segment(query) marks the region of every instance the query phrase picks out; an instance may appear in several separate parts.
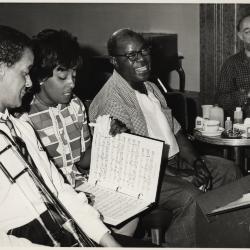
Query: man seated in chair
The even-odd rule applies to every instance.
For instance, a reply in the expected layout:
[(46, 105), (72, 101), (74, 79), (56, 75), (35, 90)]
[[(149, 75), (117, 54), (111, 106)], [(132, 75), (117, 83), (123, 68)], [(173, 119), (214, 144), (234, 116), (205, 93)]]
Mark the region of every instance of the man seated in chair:
[(168, 246), (175, 247), (191, 247), (195, 245), (195, 197), (201, 194), (207, 189), (216, 188), (220, 186), (233, 181), (241, 176), (240, 170), (236, 167), (234, 163), (228, 160), (213, 156), (201, 156), (197, 153), (188, 140), (183, 134), (179, 124), (172, 115), (162, 94), (155, 84), (148, 81), (151, 69), (150, 50), (144, 39), (140, 34), (128, 29), (120, 29), (112, 34), (108, 42), (108, 50), (111, 62), (114, 67), (113, 75), (109, 79), (93, 100), (90, 106), (89, 113), (90, 120), (93, 121), (100, 115), (108, 114), (122, 122), (133, 133), (162, 140), (170, 145), (169, 155), (165, 155), (165, 161), (169, 161), (166, 167), (165, 175), (161, 187), (159, 199), (159, 206), (167, 209), (173, 211), (174, 217), (170, 226), (165, 235), (165, 239)]

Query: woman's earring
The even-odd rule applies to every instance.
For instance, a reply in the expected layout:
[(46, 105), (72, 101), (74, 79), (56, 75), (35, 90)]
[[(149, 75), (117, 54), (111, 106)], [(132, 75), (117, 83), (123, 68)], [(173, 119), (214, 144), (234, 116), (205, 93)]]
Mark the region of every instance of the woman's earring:
[(44, 82), (40, 82), (40, 86), (44, 84)]

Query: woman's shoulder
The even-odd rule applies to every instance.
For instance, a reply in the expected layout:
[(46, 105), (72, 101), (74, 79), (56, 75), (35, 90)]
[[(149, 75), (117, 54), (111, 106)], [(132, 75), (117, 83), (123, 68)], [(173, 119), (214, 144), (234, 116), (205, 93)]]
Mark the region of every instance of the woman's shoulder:
[(69, 102), (69, 106), (74, 105), (76, 105), (80, 107), (84, 107), (83, 101), (77, 96), (74, 94), (71, 99), (70, 104)]

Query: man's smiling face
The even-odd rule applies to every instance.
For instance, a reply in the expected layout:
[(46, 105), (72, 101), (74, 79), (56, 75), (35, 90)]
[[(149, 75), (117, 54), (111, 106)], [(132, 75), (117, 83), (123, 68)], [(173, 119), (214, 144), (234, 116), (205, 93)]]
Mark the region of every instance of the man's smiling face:
[(119, 56), (114, 56), (115, 63), (115, 67), (119, 74), (133, 86), (135, 84), (142, 83), (145, 81), (147, 81), (150, 75), (151, 67), (151, 63), (150, 52), (144, 40), (139, 36), (125, 36), (119, 39), (117, 45), (115, 54)]

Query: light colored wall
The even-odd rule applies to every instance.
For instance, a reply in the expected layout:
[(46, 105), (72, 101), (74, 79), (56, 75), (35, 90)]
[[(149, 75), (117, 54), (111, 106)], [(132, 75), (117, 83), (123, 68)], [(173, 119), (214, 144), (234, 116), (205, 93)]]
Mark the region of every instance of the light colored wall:
[[(184, 56), (183, 65), (186, 75), (186, 90), (195, 91), (200, 91), (200, 79), (199, 75), (200, 69), (199, 54), (200, 56), (199, 33), (199, 4), (168, 4), (160, 3), (156, 4), (150, 3), (128, 3), (124, 4), (116, 3), (58, 3), (54, 4), (46, 3), (40, 4), (32, 3), (28, 4), (20, 3), (0, 3), (0, 23), (12, 26), (25, 32), (29, 35), (33, 35), (45, 28), (63, 28), (78, 36), (79, 42), (84, 46), (90, 46), (102, 54), (106, 54), (106, 42), (110, 34), (115, 30), (122, 27), (129, 27), (141, 32), (169, 32), (178, 34), (178, 44), (179, 52)], [(177, 86), (177, 75), (172, 74), (173, 87)]]

